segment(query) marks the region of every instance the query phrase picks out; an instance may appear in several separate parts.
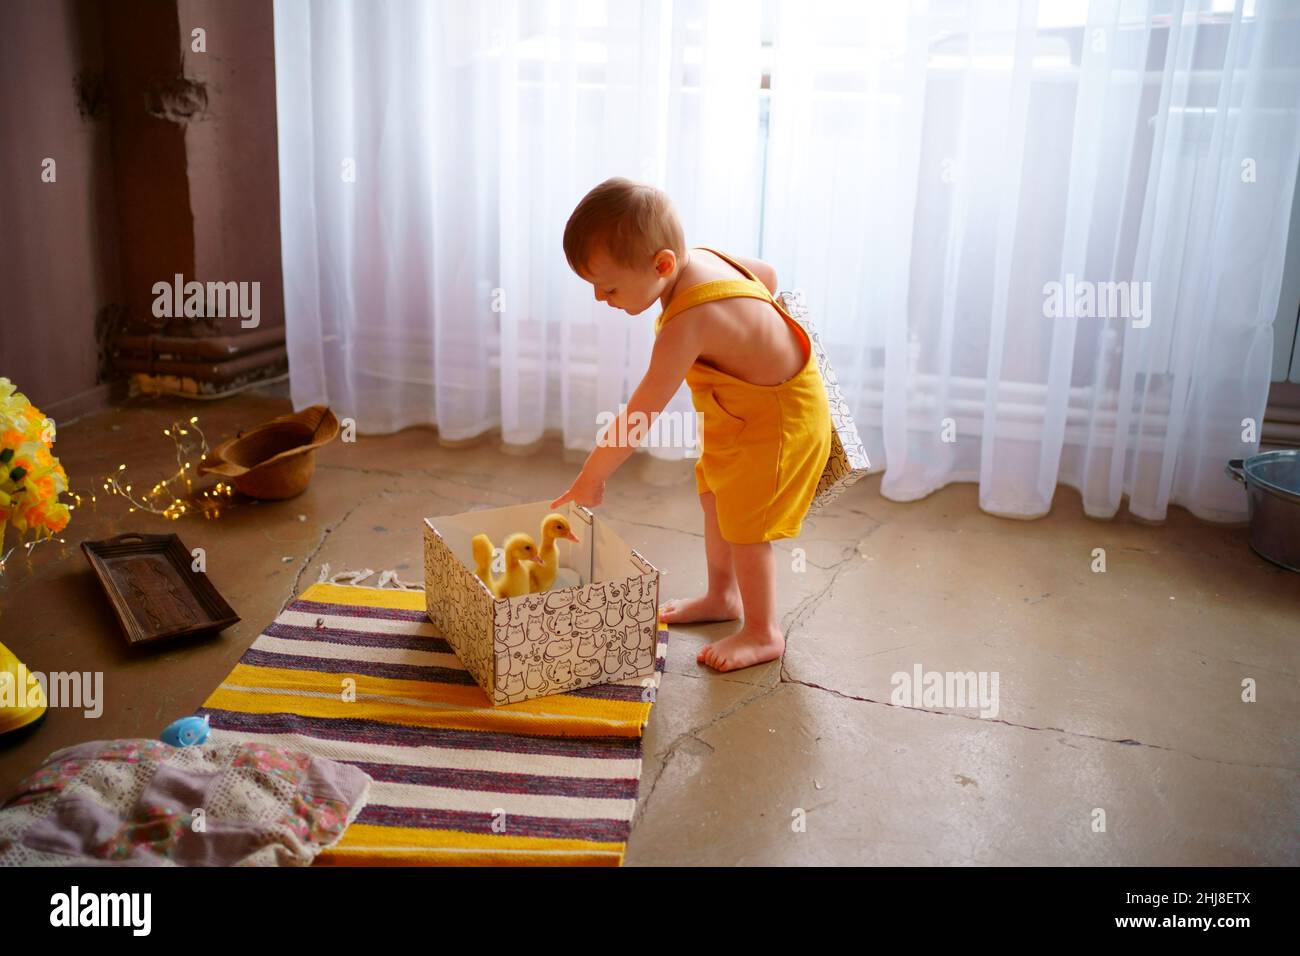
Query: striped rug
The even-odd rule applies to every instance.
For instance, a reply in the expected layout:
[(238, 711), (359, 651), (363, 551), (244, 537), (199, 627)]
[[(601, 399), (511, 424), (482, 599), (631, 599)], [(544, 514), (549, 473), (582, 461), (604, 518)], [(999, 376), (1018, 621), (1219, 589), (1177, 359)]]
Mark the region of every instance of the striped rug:
[[(654, 696), (636, 679), (494, 708), (444, 640), (435, 635), (424, 611), (424, 593), (319, 583), (305, 590), (256, 640), (198, 713), (210, 715), (213, 742), (240, 739), (277, 743), (355, 765), (373, 777), (369, 803), (338, 845), (319, 856), (316, 865), (621, 865), (635, 807), (641, 767), (641, 737)], [(661, 623), (655, 687), (664, 664), (668, 631)]]

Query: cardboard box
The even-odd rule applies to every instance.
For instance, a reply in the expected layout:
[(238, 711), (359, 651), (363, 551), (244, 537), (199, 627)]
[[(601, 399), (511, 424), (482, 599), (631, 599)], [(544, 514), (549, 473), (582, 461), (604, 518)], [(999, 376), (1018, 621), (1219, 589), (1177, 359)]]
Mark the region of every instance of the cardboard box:
[(471, 538), (485, 532), (499, 549), (508, 535), (522, 530), (537, 539), (541, 520), (552, 511), (546, 501), (425, 519), (425, 594), (429, 617), (495, 706), (621, 680), (654, 676), (660, 571), (589, 510), (570, 501), (556, 510), (567, 517), (580, 543), (558, 540), (560, 566), (577, 572), (578, 585), (507, 599), (496, 599), (474, 572)]
[(832, 439), (830, 456), (807, 514), (813, 514), (823, 509), (836, 499), (850, 486), (868, 473), (870, 464), (856, 426), (820, 339), (808, 316), (808, 311), (801, 295), (793, 292), (777, 292), (777, 297), (790, 315), (803, 327), (810, 339), (823, 379), (830, 406), (832, 425)]

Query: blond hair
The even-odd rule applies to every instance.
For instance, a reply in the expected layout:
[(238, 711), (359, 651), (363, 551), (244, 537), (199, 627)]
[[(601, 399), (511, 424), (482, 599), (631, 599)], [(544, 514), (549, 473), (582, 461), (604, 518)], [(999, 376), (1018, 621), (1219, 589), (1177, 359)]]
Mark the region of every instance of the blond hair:
[(681, 259), (685, 254), (685, 237), (673, 204), (667, 195), (657, 188), (621, 177), (606, 180), (589, 191), (579, 203), (569, 218), (563, 235), (563, 248), (571, 268), (580, 275), (585, 271), (594, 250), (602, 244), (612, 259), (620, 265), (635, 267), (646, 265), (659, 249), (670, 249)]

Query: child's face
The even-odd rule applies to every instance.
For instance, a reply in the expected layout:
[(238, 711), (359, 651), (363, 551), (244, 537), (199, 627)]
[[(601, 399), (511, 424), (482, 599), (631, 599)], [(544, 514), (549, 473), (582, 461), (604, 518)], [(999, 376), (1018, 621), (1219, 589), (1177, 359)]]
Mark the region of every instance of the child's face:
[(592, 252), (587, 265), (588, 273), (579, 275), (593, 285), (596, 299), (632, 315), (637, 315), (649, 308), (662, 294), (674, 275), (677, 263), (675, 254), (670, 250), (661, 250), (642, 268), (620, 264), (610, 257), (604, 247), (598, 247)]

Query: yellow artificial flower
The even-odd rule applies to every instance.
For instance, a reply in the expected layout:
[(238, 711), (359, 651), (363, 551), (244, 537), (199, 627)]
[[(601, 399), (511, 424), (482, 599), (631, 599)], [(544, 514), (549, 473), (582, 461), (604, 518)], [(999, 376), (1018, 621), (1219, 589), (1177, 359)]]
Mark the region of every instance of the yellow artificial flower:
[(7, 524), (11, 524), (20, 537), (31, 531), (38, 540), (63, 531), (70, 519), (70, 510), (58, 497), (68, 489), (67, 474), (50, 448), (53, 432), (52, 423), (6, 378), (0, 376), (0, 556), (5, 552), (3, 540)]

